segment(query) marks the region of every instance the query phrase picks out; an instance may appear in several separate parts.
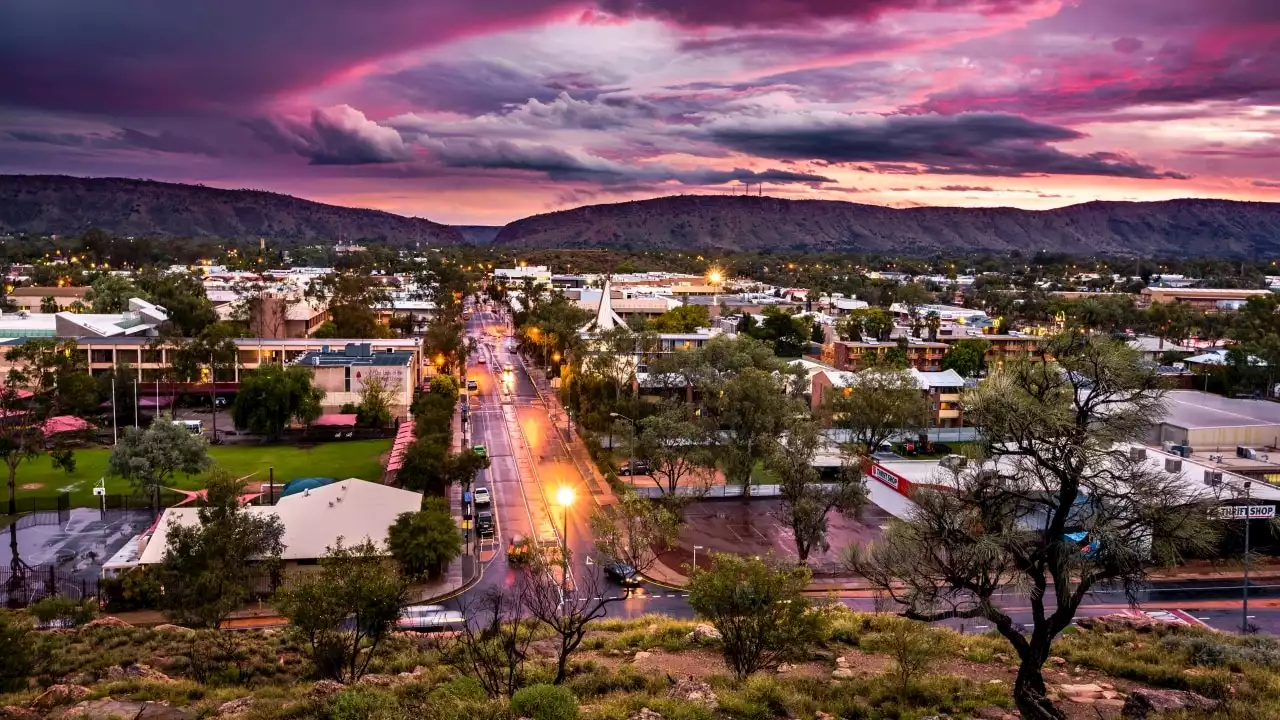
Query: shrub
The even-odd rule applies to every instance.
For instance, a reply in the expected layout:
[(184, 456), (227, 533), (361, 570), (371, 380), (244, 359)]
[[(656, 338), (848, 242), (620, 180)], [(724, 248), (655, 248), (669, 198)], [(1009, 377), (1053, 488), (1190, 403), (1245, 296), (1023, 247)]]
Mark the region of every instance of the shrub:
[(0, 610), (0, 648), (4, 648), (0, 655), (0, 692), (18, 689), (25, 686), (27, 678), (35, 671), (35, 641), (30, 625), (21, 618), (7, 611)]
[(574, 720), (578, 717), (579, 711), (577, 700), (567, 688), (551, 685), (533, 685), (517, 691), (511, 699), (511, 707), (514, 714), (520, 717), (528, 717), (534, 720)]
[(403, 716), (398, 700), (392, 695), (369, 688), (353, 688), (342, 692), (334, 696), (327, 709), (327, 717), (331, 720), (397, 720)]
[(932, 661), (947, 652), (950, 638), (943, 632), (935, 631), (921, 623), (903, 618), (887, 618), (879, 632), (864, 637), (861, 644), (864, 648), (890, 655), (895, 661), (890, 673), (900, 698), (905, 698), (916, 680), (923, 675)]
[(43, 624), (67, 627), (75, 627), (83, 624), (93, 619), (97, 611), (96, 604), (90, 600), (78, 601), (64, 597), (47, 597), (26, 608), (28, 612)]
[(99, 581), (99, 593), (108, 612), (124, 612), (138, 610), (154, 609), (158, 607), (161, 596), (161, 584), (155, 573), (144, 567), (137, 567), (116, 578), (104, 578)]

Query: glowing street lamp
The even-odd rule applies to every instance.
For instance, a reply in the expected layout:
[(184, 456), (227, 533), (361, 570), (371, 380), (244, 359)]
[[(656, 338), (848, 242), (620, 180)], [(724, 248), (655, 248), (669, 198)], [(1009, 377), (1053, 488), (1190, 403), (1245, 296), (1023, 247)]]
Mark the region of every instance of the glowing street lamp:
[(716, 268), (712, 268), (708, 273), (707, 278), (708, 282), (712, 285), (721, 285), (724, 279), (722, 271)]

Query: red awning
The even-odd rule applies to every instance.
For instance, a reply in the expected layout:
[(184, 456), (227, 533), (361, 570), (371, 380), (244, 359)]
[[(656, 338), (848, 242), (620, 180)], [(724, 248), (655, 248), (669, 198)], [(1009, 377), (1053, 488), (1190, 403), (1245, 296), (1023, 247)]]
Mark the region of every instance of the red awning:
[(312, 424), (313, 427), (355, 427), (357, 420), (357, 414), (324, 414), (317, 418)]
[(79, 417), (65, 415), (50, 418), (43, 424), (41, 429), (46, 437), (62, 433), (93, 430), (97, 427)]

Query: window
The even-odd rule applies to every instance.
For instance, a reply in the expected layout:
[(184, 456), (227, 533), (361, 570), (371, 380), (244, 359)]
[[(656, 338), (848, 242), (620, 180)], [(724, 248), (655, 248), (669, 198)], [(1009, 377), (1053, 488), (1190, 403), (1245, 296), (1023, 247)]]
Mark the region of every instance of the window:
[(141, 351), (141, 362), (145, 364), (163, 364), (163, 350), (157, 349), (145, 349)]
[(112, 349), (92, 349), (90, 352), (90, 363), (114, 363), (114, 354)]
[(344, 366), (344, 391), (349, 393), (351, 390), (351, 366)]
[(123, 349), (116, 351), (116, 363), (126, 363), (132, 365), (137, 365), (139, 356), (138, 349)]

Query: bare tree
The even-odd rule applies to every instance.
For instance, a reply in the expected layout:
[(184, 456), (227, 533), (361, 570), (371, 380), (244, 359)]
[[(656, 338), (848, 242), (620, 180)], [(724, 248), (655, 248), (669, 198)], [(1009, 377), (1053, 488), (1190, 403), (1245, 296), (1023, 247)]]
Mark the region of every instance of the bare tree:
[(594, 513), (591, 518), (592, 533), (596, 540), (596, 548), (610, 559), (628, 564), (638, 573), (643, 574), (657, 562), (658, 554), (655, 548), (668, 549), (673, 546), (682, 524), (681, 517), (668, 506), (639, 496), (633, 490), (622, 495), (618, 503)]
[(475, 676), (491, 697), (511, 697), (525, 682), (525, 666), (528, 656), (528, 649), (535, 635), (536, 625), (521, 619), (521, 595), (495, 586), (476, 596), (465, 596), (460, 608), (467, 621), (454, 636), (438, 635), (433, 642), (445, 662), (460, 672)]
[[(965, 398), (967, 415), (984, 430), (984, 455), (938, 479), (948, 490), (918, 490), (911, 519), (892, 523), (885, 539), (866, 552), (851, 549), (851, 565), (879, 590), (901, 605), (905, 617), (931, 622), (954, 618), (985, 618), (1015, 649), (1020, 661), (1013, 697), (1025, 720), (1059, 720), (1064, 716), (1047, 697), (1042, 669), (1055, 638), (1068, 627), (1087, 594), (1097, 586), (1121, 587), (1134, 602), (1150, 567), (1178, 561), (1186, 550), (1207, 550), (1215, 540), (1215, 526), (1209, 521), (1204, 493), (1182, 477), (1146, 460), (1144, 451), (1130, 449), (1163, 413), (1161, 379), (1133, 351), (1111, 338), (1070, 331), (1046, 341), (1043, 352), (1055, 362), (1027, 360), (1005, 365)], [(1028, 627), (1019, 626), (999, 605), (998, 592), (1010, 586), (1026, 589), (1032, 617)]]
[(568, 557), (554, 564), (542, 559), (536, 560), (529, 568), (521, 589), (521, 605), (526, 613), (548, 627), (558, 642), (554, 684), (559, 684), (567, 678), (568, 659), (578, 648), (585, 637), (590, 623), (606, 616), (608, 605), (623, 599), (617, 596), (610, 597), (609, 586), (597, 564), (578, 569), (573, 575), (573, 587), (567, 590), (557, 579), (560, 575), (552, 566), (570, 562)]

